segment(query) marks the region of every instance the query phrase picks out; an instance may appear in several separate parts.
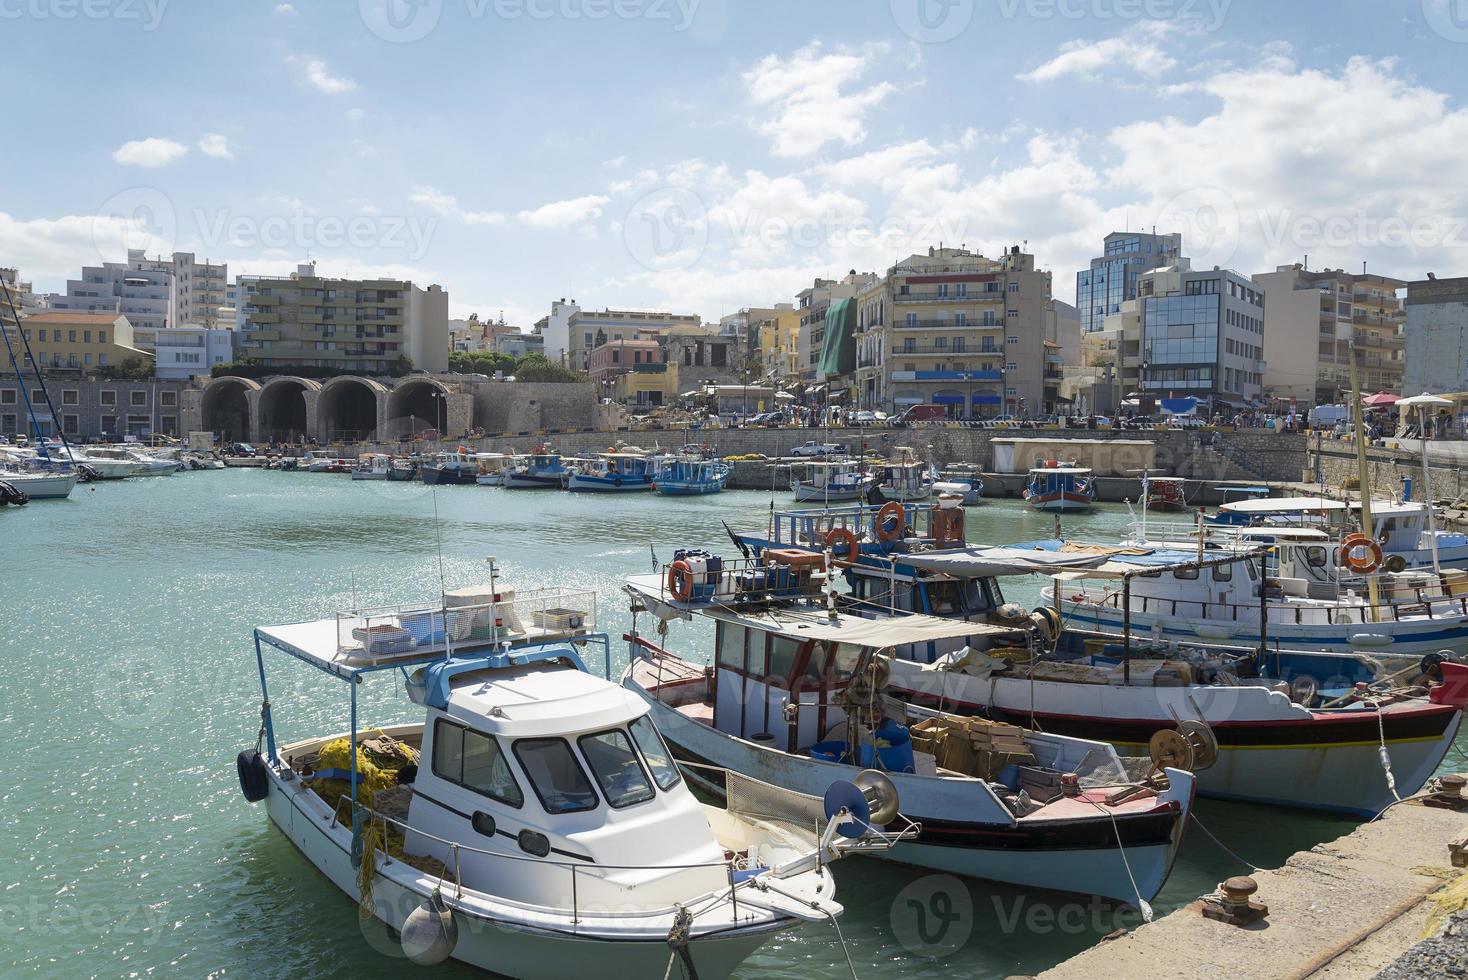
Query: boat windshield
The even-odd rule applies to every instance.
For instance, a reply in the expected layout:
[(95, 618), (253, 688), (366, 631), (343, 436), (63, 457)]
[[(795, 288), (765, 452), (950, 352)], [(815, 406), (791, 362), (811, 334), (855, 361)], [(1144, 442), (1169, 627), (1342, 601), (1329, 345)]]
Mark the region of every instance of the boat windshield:
[(515, 741), (514, 751), (531, 782), (533, 788), (547, 812), (553, 814), (577, 812), (595, 809), (598, 803), (595, 792), (564, 739), (558, 738), (535, 738)]
[(632, 735), (645, 760), (654, 780), (661, 789), (668, 790), (680, 780), (678, 769), (649, 716), (645, 715), (633, 721), (630, 727)]
[(578, 740), (582, 750), (610, 806), (617, 809), (652, 799), (654, 794), (652, 787), (626, 734), (620, 728), (584, 736)]

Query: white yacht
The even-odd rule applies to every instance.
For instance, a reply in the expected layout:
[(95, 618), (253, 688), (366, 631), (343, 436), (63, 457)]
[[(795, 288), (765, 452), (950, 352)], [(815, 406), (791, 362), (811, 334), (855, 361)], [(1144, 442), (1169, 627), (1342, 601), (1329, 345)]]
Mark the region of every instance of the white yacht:
[[(482, 970), (522, 978), (584, 978), (590, 970), (625, 978), (679, 975), (721, 978), (777, 933), (801, 922), (828, 922), (841, 912), (828, 862), (847, 850), (884, 846), (885, 838), (867, 831), (873, 812), (896, 806), (889, 786), (842, 784), (834, 807), (728, 772), (734, 791), (729, 807), (708, 806), (694, 797), (655, 727), (644, 700), (586, 669), (581, 653), (590, 645), (609, 655), (607, 636), (593, 633), (595, 593), (516, 596), (494, 585), (447, 593), (440, 604), (343, 613), (329, 620), (255, 629), (262, 702), (257, 749), (240, 753), (238, 770), (245, 799), (264, 802), (271, 820), (313, 866), (392, 931), (409, 957), (421, 965), (453, 958)], [(286, 653), (347, 684), (353, 729), (280, 743), (266, 673), (266, 651)], [(377, 674), (391, 684), (400, 676), (422, 722), (378, 728), (359, 721), (358, 686)]]
[(136, 471), (127, 475), (148, 476), (165, 476), (172, 475), (180, 469), (181, 463), (176, 460), (159, 458), (122, 447), (97, 447), (87, 451), (87, 464), (94, 465), (93, 460), (113, 460), (132, 464), (137, 467)]

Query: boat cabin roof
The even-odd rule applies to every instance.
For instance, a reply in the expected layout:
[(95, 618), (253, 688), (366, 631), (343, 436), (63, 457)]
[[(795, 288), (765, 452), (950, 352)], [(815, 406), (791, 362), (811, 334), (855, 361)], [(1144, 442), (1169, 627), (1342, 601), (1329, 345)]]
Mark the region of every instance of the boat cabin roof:
[(847, 643), (870, 650), (980, 635), (1013, 634), (1015, 628), (916, 614), (875, 619), (839, 612), (832, 617), (824, 609), (804, 608), (778, 608), (748, 615), (726, 610), (708, 610), (705, 614), (716, 621), (803, 642), (809, 640)]
[(1237, 533), (1240, 538), (1264, 538), (1282, 541), (1307, 541), (1334, 540), (1331, 534), (1317, 528), (1293, 527), (1265, 527), (1240, 527)]
[(1093, 471), (1090, 467), (1067, 466), (1059, 466), (1055, 467), (1035, 467), (1028, 471), (1032, 474), (1040, 473), (1045, 474), (1065, 474), (1074, 475), (1089, 474)]
[(1264, 550), (1231, 551), (1221, 555), (1215, 550), (1200, 562), (1196, 551), (1164, 547), (1088, 545), (1084, 543), (1051, 539), (994, 547), (970, 547), (902, 556), (903, 563), (925, 571), (945, 573), (962, 578), (1007, 576), (1033, 574), (1069, 579), (1090, 578), (1120, 578), (1175, 569), (1235, 563), (1262, 554)]
[(598, 677), (558, 663), (537, 662), (468, 672), (452, 678), (446, 715), (468, 723), (481, 732), (514, 738), (563, 735), (568, 732), (622, 726), (647, 713), (647, 705), (636, 694)]
[(1348, 506), (1342, 501), (1316, 496), (1318, 497), (1297, 497), (1258, 499), (1236, 501), (1220, 505), (1220, 511), (1239, 514), (1271, 514), (1308, 513), (1345, 510)]
[[(1396, 516), (1419, 515), (1425, 513), (1425, 506), (1420, 502), (1402, 502), (1373, 500), (1371, 504), (1372, 518), (1378, 518), (1386, 516)], [(1350, 502), (1349, 508), (1354, 511), (1359, 511), (1361, 506), (1360, 500)]]

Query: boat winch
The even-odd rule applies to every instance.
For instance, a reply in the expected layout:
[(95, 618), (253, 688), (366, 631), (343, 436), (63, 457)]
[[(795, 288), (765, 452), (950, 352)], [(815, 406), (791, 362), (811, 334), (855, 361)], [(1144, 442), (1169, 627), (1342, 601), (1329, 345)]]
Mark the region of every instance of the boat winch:
[(1188, 719), (1179, 722), (1176, 729), (1162, 729), (1154, 733), (1149, 743), (1149, 752), (1153, 763), (1157, 770), (1172, 768), (1190, 772), (1198, 772), (1208, 769), (1217, 761), (1219, 749), (1216, 738), (1211, 728), (1204, 722)]

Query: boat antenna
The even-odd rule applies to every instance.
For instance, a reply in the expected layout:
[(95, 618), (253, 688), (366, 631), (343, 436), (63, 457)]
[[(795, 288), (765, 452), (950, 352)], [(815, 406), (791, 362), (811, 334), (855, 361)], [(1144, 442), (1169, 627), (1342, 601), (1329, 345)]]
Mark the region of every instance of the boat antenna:
[(435, 535), (436, 534), (438, 574), (439, 572), (441, 600), (446, 606), (446, 587), (443, 560), (442, 528), (439, 516), (436, 487), (434, 484), (431, 491), (433, 504)]

